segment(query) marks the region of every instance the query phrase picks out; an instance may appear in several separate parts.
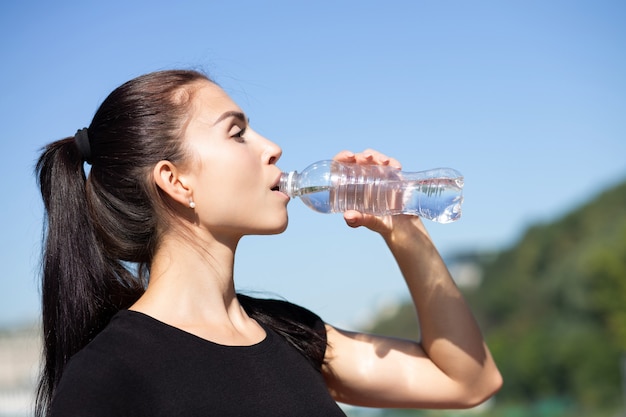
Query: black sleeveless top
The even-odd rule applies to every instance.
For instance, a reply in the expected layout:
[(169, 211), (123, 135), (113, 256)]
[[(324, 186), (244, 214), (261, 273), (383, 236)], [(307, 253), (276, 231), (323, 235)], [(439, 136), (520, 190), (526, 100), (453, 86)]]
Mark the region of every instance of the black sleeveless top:
[[(252, 346), (224, 346), (205, 340), (138, 312), (123, 310), (116, 314), (108, 326), (89, 344), (72, 358), (66, 368), (53, 398), (50, 416), (95, 417), (130, 416), (135, 417), (256, 416), (290, 416), (346, 416), (328, 393), (321, 371), (321, 364), (313, 364), (281, 336), (264, 325), (265, 339)], [(283, 301), (262, 301), (279, 306), (279, 310), (291, 312), (291, 318), (308, 325), (323, 326), (321, 319), (306, 309)]]

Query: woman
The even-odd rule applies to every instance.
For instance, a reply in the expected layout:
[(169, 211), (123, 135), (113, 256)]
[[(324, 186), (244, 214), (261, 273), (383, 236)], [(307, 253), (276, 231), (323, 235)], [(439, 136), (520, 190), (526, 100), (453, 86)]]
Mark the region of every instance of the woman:
[[(222, 89), (201, 74), (191, 71), (162, 71), (141, 76), (117, 88), (101, 105), (88, 128), (45, 147), (36, 168), (47, 215), (47, 230), (43, 261), (43, 297), (44, 367), (38, 391), (37, 416), (243, 416), (320, 416), (344, 415), (335, 402), (374, 407), (410, 407), (459, 408), (477, 405), (497, 391), (502, 381), (476, 323), (419, 218), (407, 216), (376, 217), (352, 211), (343, 214), (350, 227), (364, 226), (380, 234), (396, 259), (408, 285), (420, 319), (421, 342), (347, 332), (331, 326), (310, 311), (285, 301), (257, 299), (236, 294), (233, 275), (235, 249), (244, 235), (281, 233), (287, 227), (287, 196), (278, 191), (280, 147), (253, 131), (242, 111)], [(355, 154), (343, 151), (335, 159), (347, 162), (400, 166), (397, 161), (372, 150)], [(83, 162), (92, 164), (86, 178)]]

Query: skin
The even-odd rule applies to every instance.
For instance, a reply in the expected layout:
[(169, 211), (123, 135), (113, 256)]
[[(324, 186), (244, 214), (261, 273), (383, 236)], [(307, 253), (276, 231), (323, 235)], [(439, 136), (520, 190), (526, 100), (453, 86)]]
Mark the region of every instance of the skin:
[[(193, 158), (181, 167), (166, 161), (159, 162), (153, 169), (154, 182), (177, 204), (180, 226), (169, 229), (163, 236), (151, 267), (151, 278), (146, 292), (131, 308), (202, 338), (225, 345), (250, 345), (262, 341), (266, 335), (260, 325), (246, 314), (236, 297), (233, 273), (235, 250), (240, 239), (247, 234), (273, 234), (283, 232), (287, 225), (287, 196), (273, 189), (282, 171), (275, 165), (281, 155), (281, 148), (254, 131), (241, 110), (220, 87), (204, 81), (194, 94), (192, 110), (183, 139)], [(343, 214), (348, 227), (367, 227), (381, 236), (398, 263), (420, 317), (421, 341), (403, 340), (344, 331), (327, 324), (328, 346), (323, 373), (331, 393), (336, 400), (350, 404), (380, 407), (407, 407), (456, 408), (473, 406), (485, 400), (500, 388), (502, 380), (476, 323), (420, 219), (413, 216), (376, 217), (352, 211)], [(373, 150), (357, 153), (342, 151), (334, 157), (338, 161), (399, 166), (399, 161)]]

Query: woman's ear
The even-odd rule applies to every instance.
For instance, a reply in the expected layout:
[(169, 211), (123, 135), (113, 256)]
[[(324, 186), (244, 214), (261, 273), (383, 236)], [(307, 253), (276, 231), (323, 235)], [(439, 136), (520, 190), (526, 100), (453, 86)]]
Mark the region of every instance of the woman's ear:
[(174, 164), (169, 161), (163, 160), (157, 163), (154, 168), (153, 173), (154, 180), (158, 187), (174, 200), (178, 202), (184, 206), (188, 206), (192, 195), (191, 189), (189, 187), (186, 179), (180, 172)]

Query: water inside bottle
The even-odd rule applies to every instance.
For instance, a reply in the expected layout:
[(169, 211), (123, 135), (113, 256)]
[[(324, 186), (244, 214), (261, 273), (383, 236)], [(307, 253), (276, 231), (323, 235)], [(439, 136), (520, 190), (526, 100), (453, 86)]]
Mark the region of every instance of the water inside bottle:
[(292, 196), (299, 196), (306, 205), (321, 213), (337, 213), (353, 210), (378, 215), (411, 214), (430, 219), (437, 222), (446, 223), (457, 220), (461, 215), (463, 177), (459, 172), (448, 168), (444, 168), (412, 173), (403, 172), (386, 166), (347, 164), (332, 163), (329, 171), (325, 166), (315, 168), (320, 170), (311, 170), (309, 166), (301, 176), (294, 172), (282, 176), (280, 186), (282, 191)]
[[(340, 185), (328, 192), (329, 204), (329, 212), (342, 212), (348, 210), (357, 210), (362, 212), (380, 215), (411, 214), (431, 219), (440, 223), (446, 223), (454, 221), (460, 217), (462, 198), (461, 194), (462, 186), (457, 179), (430, 179), (422, 181), (388, 181)], [(319, 204), (323, 204), (323, 200), (326, 196), (318, 193)]]
[(398, 213), (402, 211), (403, 194), (402, 183), (387, 181), (383, 183), (376, 180), (372, 180), (364, 183), (345, 184), (339, 185), (330, 192), (330, 205), (333, 212), (343, 212), (347, 210), (357, 210), (366, 213), (383, 215), (388, 214)]
[(408, 184), (403, 196), (405, 213), (413, 214), (430, 219), (439, 223), (448, 223), (459, 219), (461, 215), (461, 206), (463, 201), (462, 192), (463, 182), (462, 178), (449, 179), (447, 178), (441, 178), (425, 181), (414, 181)]
[(317, 211), (323, 213), (333, 213), (331, 206), (330, 186), (312, 186), (310, 187), (304, 187), (300, 189), (301, 194), (300, 197), (305, 204)]

